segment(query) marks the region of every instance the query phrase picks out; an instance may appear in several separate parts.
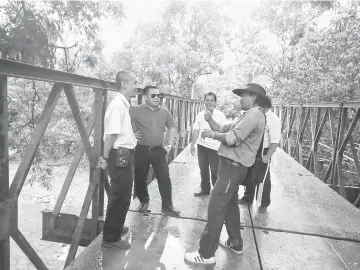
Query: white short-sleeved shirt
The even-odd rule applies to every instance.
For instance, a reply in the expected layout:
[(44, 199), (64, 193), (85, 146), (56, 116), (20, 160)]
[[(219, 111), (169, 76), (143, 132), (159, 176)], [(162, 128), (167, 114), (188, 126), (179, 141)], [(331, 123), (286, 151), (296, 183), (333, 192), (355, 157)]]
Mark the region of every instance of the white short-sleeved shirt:
[(266, 116), (266, 124), (264, 138), (263, 146), (264, 148), (268, 148), (272, 143), (279, 143), (281, 139), (281, 122), (279, 118), (271, 110), (267, 110), (269, 111), (265, 114)]
[[(209, 124), (204, 118), (205, 111), (200, 111), (196, 117), (193, 127), (194, 130), (199, 130), (199, 135), (197, 140), (197, 144), (217, 151), (219, 148), (221, 144), (221, 142), (217, 140), (213, 140), (212, 138), (208, 138), (202, 139), (201, 136), (201, 132), (205, 129), (211, 130), (211, 128)], [(227, 121), (226, 117), (224, 113), (217, 109), (214, 109), (213, 114), (213, 118), (215, 122), (221, 125), (223, 125), (227, 123)]]
[(114, 144), (113, 148), (116, 149), (120, 147), (131, 149), (136, 148), (137, 140), (133, 132), (130, 115), (129, 114), (130, 103), (126, 99), (121, 93), (117, 93), (115, 97), (110, 103), (106, 111), (104, 119), (104, 140), (106, 139), (106, 135), (112, 135), (117, 134), (117, 138)]

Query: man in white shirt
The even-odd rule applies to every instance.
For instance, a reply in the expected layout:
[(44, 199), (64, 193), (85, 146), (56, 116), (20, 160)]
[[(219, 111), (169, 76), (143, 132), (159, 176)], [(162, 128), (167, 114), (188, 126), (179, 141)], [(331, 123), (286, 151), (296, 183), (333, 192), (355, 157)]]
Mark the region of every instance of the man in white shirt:
[[(270, 161), (272, 156), (276, 150), (281, 138), (281, 122), (279, 118), (267, 107), (266, 118), (266, 125), (265, 129), (263, 147), (264, 147), (263, 152), (262, 163), (259, 167), (256, 173), (255, 177), (264, 179), (263, 191), (261, 204), (258, 210), (260, 214), (266, 212), (267, 208), (270, 204), (271, 183), (270, 172), (270, 168), (267, 170), (267, 167), (270, 166)], [(247, 186), (243, 197), (239, 201), (240, 204), (252, 204), (254, 198), (256, 186)], [(265, 179), (264, 178), (266, 170), (267, 172)]]
[[(211, 129), (208, 122), (204, 117), (205, 111), (200, 111), (196, 117), (193, 127), (193, 135), (190, 150), (192, 155), (195, 155), (195, 144), (197, 141), (197, 149), (198, 163), (200, 168), (201, 176), (201, 190), (193, 194), (196, 196), (205, 196), (210, 194), (211, 187), (210, 182), (209, 166), (210, 164), (211, 178), (213, 187), (216, 183), (217, 177), (217, 171), (219, 163), (219, 157), (217, 152), (220, 146), (221, 142), (217, 140), (210, 138), (202, 138), (198, 136), (205, 129), (209, 130)], [(206, 109), (212, 112), (213, 118), (216, 122), (223, 126), (226, 122), (226, 117), (224, 113), (219, 110), (215, 108), (217, 100), (216, 94), (210, 92), (205, 95), (204, 100), (205, 105)]]
[(121, 71), (116, 76), (116, 84), (118, 92), (114, 99), (111, 101), (106, 111), (104, 119), (104, 145), (103, 156), (99, 158), (98, 166), (104, 169), (108, 168), (108, 172), (111, 180), (108, 196), (108, 202), (103, 232), (103, 237), (102, 246), (109, 248), (129, 249), (131, 244), (121, 239), (121, 234), (127, 233), (128, 229), (124, 224), (131, 200), (134, 175), (134, 149), (137, 143), (137, 140), (133, 131), (129, 111), (131, 97), (135, 96), (137, 81), (136, 77), (132, 72), (126, 71)]

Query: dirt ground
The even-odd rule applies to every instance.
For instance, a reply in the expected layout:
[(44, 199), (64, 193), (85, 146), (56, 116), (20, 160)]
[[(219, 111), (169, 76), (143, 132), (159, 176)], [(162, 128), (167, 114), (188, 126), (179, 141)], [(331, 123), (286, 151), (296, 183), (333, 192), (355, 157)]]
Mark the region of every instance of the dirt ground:
[[(39, 255), (49, 269), (54, 270), (58, 270), (63, 269), (69, 247), (69, 245), (41, 240), (42, 234), (42, 216), (41, 211), (45, 209), (52, 209), (60, 192), (61, 188), (66, 176), (69, 166), (62, 167), (54, 167), (52, 183), (53, 188), (49, 191), (39, 185), (30, 186), (29, 184), (25, 184), (19, 198), (19, 228), (28, 241)], [(79, 215), (87, 188), (87, 184), (89, 177), (89, 171), (85, 168), (78, 168), (64, 204), (62, 213), (70, 211)], [(36, 269), (13, 240), (11, 240), (11, 269), (21, 270)], [(10, 179), (12, 179), (17, 169), (18, 164), (10, 164)], [(79, 247), (77, 255), (85, 248)]]

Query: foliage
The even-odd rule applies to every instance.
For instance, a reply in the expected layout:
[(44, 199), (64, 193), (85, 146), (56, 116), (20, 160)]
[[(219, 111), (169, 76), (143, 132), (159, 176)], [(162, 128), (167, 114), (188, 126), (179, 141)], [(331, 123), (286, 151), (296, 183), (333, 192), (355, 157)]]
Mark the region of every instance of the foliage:
[[(112, 17), (120, 21), (123, 16), (121, 3), (113, 2), (69, 1), (8, 1), (0, 6), (0, 47), (1, 57), (9, 59), (56, 69), (88, 75), (97, 73), (98, 66), (104, 65), (102, 59), (102, 42), (98, 36), (100, 19)], [(10, 79), (8, 83), (8, 90), (10, 121), (10, 159), (15, 162), (24, 152), (30, 140), (52, 86), (48, 83), (31, 81), (19, 79)], [(65, 97), (63, 94), (60, 98), (44, 137), (35, 156), (28, 179), (29, 183), (39, 182), (47, 188), (51, 187), (50, 179), (52, 175), (51, 166), (68, 162), (69, 155), (73, 155), (76, 144), (79, 140), (78, 132)], [(76, 95), (85, 120), (89, 117), (94, 95), (87, 90), (76, 88)]]
[(210, 74), (218, 72), (221, 68), (220, 64), (223, 59), (226, 43), (228, 39), (228, 34), (226, 30), (229, 23), (227, 18), (221, 14), (220, 8), (212, 2), (170, 2), (165, 10), (158, 20), (148, 23), (143, 23), (139, 25), (134, 36), (126, 45), (124, 51), (118, 53), (115, 57), (115, 61), (114, 66), (127, 68), (135, 71), (139, 77), (142, 84), (156, 84), (165, 92), (184, 96), (188, 97), (201, 97), (203, 93), (200, 93), (196, 96), (194, 89), (197, 78), (203, 75)]

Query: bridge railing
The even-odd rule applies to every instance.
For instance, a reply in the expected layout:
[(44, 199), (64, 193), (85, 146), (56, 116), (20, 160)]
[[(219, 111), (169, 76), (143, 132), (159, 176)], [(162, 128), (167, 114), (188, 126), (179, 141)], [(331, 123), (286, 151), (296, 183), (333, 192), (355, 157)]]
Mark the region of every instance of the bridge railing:
[(273, 109), (276, 114), (280, 117), (282, 124), (282, 135), (281, 146), (285, 151), (318, 177), (328, 184), (342, 196), (346, 198), (355, 205), (360, 204), (360, 163), (359, 159), (360, 141), (360, 135), (358, 122), (360, 117), (360, 102), (358, 103), (335, 103), (305, 104), (275, 105)]
[[(46, 228), (43, 228), (43, 235), (50, 237), (55, 235), (60, 226), (58, 221), (65, 215), (60, 212), (76, 171), (84, 152), (86, 153), (90, 166), (89, 182), (85, 198), (78, 218), (76, 218), (75, 226), (70, 230), (70, 249), (65, 263), (65, 267), (75, 258), (78, 247), (81, 242), (87, 243), (95, 238), (102, 231), (99, 222), (104, 214), (104, 194), (109, 185), (106, 173), (97, 167), (97, 160), (102, 153), (103, 143), (103, 118), (106, 108), (108, 91), (116, 91), (115, 83), (79, 75), (39, 67), (7, 60), (0, 58), (0, 124), (1, 128), (0, 139), (0, 269), (10, 269), (10, 240), (11, 236), (37, 269), (48, 269), (44, 263), (18, 228), (18, 199), (30, 169), (37, 150), (49, 123), (61, 93), (64, 92), (71, 109), (81, 140), (78, 144), (61, 191), (55, 205), (46, 222)], [(48, 82), (53, 85), (38, 122), (24, 153), (19, 166), (10, 186), (9, 175), (9, 158), (8, 105), (7, 98), (8, 80), (12, 77), (38, 81)], [(162, 102), (170, 111), (175, 118), (179, 131), (175, 144), (168, 157), (170, 163), (187, 144), (191, 138), (193, 121), (196, 115), (203, 107), (203, 102), (166, 94)], [(92, 112), (86, 123), (75, 94), (77, 87), (90, 90), (95, 97), (92, 107)], [(92, 220), (86, 219), (91, 205), (92, 207)], [(89, 238), (84, 240), (84, 228), (88, 229)], [(143, 100), (139, 92), (138, 104)], [(93, 133), (93, 143), (88, 139)], [(153, 178), (150, 172), (149, 181)]]

